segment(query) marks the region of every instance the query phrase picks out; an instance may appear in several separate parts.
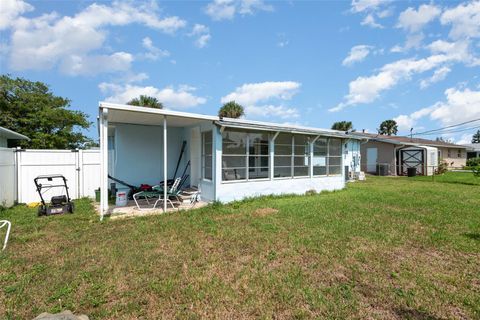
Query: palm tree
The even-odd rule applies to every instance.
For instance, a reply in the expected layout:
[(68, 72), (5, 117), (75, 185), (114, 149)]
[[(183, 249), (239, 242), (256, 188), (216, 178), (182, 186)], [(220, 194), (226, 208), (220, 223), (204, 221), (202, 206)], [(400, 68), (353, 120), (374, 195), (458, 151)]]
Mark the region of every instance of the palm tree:
[(137, 98), (132, 99), (126, 104), (134, 106), (150, 107), (152, 108), (163, 109), (163, 107), (164, 107), (162, 103), (158, 101), (158, 99), (154, 97), (143, 95), (141, 95)]
[(381, 135), (387, 135), (391, 136), (392, 135), (396, 135), (398, 131), (398, 126), (395, 120), (385, 120), (380, 124), (380, 128), (378, 129), (378, 133)]
[(351, 121), (341, 121), (333, 123), (333, 124), (331, 128), (332, 130), (347, 131), (353, 130), (353, 125)]
[(234, 101), (232, 101), (225, 103), (219, 110), (218, 115), (219, 117), (234, 118), (238, 118), (244, 115), (244, 107)]

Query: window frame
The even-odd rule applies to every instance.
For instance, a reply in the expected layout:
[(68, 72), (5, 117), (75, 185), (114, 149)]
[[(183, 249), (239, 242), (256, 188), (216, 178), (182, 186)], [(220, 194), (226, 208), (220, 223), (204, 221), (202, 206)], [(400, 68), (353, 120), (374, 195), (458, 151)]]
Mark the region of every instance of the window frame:
[[(311, 136), (302, 134), (295, 134), (283, 132), (281, 132), (285, 134), (290, 135), (290, 144), (281, 143), (277, 144), (275, 139), (273, 142), (274, 155), (273, 170), (273, 179), (277, 180), (288, 179), (303, 179), (311, 177), (310, 172), (311, 165), (312, 161), (311, 156)], [(295, 165), (295, 159), (297, 158), (308, 159), (307, 171), (305, 175), (295, 175), (295, 169), (305, 167), (305, 165)], [(297, 136), (306, 137), (306, 144), (301, 144), (301, 146), (305, 146), (306, 148), (303, 155), (295, 154), (295, 148), (300, 145), (295, 144), (295, 137)], [(288, 155), (281, 155), (275, 154), (275, 150), (277, 146), (290, 146), (292, 152)], [(275, 177), (275, 168), (290, 168), (290, 176), (283, 176)], [(277, 157), (284, 158), (290, 158), (290, 166), (275, 166), (275, 160)]]
[[(205, 181), (212, 182), (213, 180), (214, 165), (213, 164), (214, 152), (213, 148), (214, 144), (213, 140), (214, 140), (213, 130), (207, 130), (201, 132), (201, 172), (202, 180)], [(210, 142), (211, 146), (211, 151), (210, 158), (211, 156), (210, 169), (210, 178), (206, 178), (206, 176), (205, 171), (207, 167), (206, 164), (206, 155), (207, 157), (205, 143), (206, 145), (206, 136), (209, 132), (211, 134), (211, 138)]]
[[(250, 154), (251, 139), (251, 135), (260, 134), (266, 134), (262, 131), (246, 131), (232, 129), (231, 132), (242, 132), (246, 134), (245, 153), (244, 155), (236, 154), (225, 154), (224, 151), (223, 133), (228, 132), (228, 128), (222, 132), (222, 163), (221, 168), (222, 176), (222, 183), (238, 183), (256, 181), (266, 181), (270, 180), (270, 160), (271, 156), (270, 151), (270, 143), (271, 137), (269, 133), (266, 133), (267, 137), (266, 143), (267, 147), (267, 154), (265, 155)], [(245, 179), (240, 179), (224, 180), (224, 170), (228, 170), (229, 168), (224, 169), (223, 162), (223, 156), (230, 157), (237, 157), (245, 159), (245, 167), (237, 167), (245, 171)], [(267, 158), (267, 178), (250, 178), (250, 168), (258, 169), (265, 168), (262, 166), (250, 166), (250, 157), (263, 157)], [(261, 143), (262, 146), (265, 143)]]
[[(328, 149), (327, 162), (327, 176), (341, 176), (343, 172), (343, 168), (342, 170), (343, 164), (343, 142), (341, 138), (333, 138), (329, 137), (327, 140), (328, 142), (328, 146), (327, 151)], [(332, 156), (330, 153), (330, 141), (333, 140), (338, 140), (339, 144), (339, 155)], [(338, 165), (331, 165), (333, 166), (341, 168), (340, 169), (340, 173), (338, 173), (334, 174), (330, 173), (330, 166), (331, 166), (330, 162), (331, 158), (336, 158), (340, 159), (340, 164)]]
[[(325, 166), (314, 166), (312, 162), (312, 177), (328, 177), (343, 176), (343, 158), (344, 160), (343, 153), (343, 147), (344, 143), (341, 138), (323, 137), (318, 138), (320, 139), (315, 140), (314, 145), (318, 140), (322, 139), (326, 139), (326, 149), (325, 162)], [(331, 156), (330, 144), (331, 140), (338, 140), (340, 149), (339, 155)], [(340, 173), (331, 173), (331, 168), (330, 162), (331, 158), (335, 158), (340, 159), (340, 165), (331, 165), (340, 168)], [(325, 167), (325, 174), (314, 174), (314, 167), (321, 167), (319, 168)], [(313, 146), (313, 153), (315, 152), (314, 150), (315, 146)]]

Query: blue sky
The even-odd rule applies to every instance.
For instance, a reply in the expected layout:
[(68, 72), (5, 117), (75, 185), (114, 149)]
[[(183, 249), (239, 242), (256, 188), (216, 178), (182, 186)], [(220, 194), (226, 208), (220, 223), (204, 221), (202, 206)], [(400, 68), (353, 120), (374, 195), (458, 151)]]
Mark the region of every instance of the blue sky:
[[(54, 93), (72, 99), (72, 108), (86, 111), (94, 122), (98, 109), (98, 102), (103, 100), (122, 103), (140, 94), (154, 95), (170, 109), (214, 115), (223, 102), (234, 100), (246, 106), (246, 118), (251, 119), (329, 128), (334, 121), (350, 120), (357, 130), (375, 131), (382, 119), (397, 119), (401, 134), (408, 134), (412, 126), (417, 133), (480, 118), (480, 1), (453, 2), (385, 1), (381, 0), (268, 2), (259, 0), (175, 1), (97, 1), (23, 1), (3, 0), (0, 4), (0, 72), (48, 83)], [(475, 129), (444, 135), (457, 142), (467, 143)], [(87, 135), (97, 138), (96, 128), (92, 128)]]

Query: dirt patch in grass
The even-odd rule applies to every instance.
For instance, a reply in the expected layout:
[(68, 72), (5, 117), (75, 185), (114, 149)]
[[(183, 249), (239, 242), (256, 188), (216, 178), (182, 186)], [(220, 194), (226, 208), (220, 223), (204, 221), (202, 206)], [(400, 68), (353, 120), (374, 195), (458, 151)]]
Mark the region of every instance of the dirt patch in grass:
[(278, 213), (279, 210), (278, 209), (270, 208), (266, 207), (268, 208), (261, 208), (257, 209), (253, 212), (253, 216), (258, 217), (263, 217), (271, 215)]

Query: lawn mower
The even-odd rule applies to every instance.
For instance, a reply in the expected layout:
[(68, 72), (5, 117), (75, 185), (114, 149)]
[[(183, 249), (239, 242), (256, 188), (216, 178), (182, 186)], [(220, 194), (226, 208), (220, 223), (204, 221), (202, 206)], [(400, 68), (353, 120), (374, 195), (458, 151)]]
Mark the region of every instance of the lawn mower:
[[(38, 216), (59, 214), (66, 213), (74, 213), (74, 204), (69, 197), (69, 193), (67, 183), (67, 179), (62, 175), (57, 174), (55, 175), (42, 175), (35, 178), (34, 181), (36, 188), (41, 200), (41, 204), (38, 209)], [(52, 196), (48, 205), (43, 196), (45, 192), (53, 188), (64, 188), (66, 195)], [(47, 182), (40, 183), (45, 180)]]

